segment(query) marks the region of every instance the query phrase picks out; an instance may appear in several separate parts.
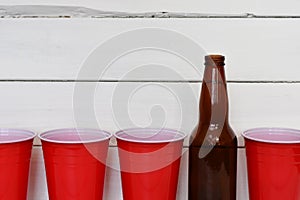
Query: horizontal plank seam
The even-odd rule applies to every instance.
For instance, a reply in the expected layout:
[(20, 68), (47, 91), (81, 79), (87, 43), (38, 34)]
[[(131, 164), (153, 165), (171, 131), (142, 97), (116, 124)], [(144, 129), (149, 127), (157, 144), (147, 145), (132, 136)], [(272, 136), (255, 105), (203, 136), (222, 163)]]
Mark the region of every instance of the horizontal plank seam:
[(52, 19), (62, 19), (69, 18), (67, 19), (74, 18), (83, 18), (100, 19), (107, 18), (132, 19), (141, 18), (146, 19), (150, 19), (148, 18), (155, 19), (153, 18), (160, 19), (164, 18), (175, 19), (227, 19), (300, 19), (300, 16), (296, 15), (286, 16), (288, 15), (257, 15), (246, 13), (250, 16), (238, 15), (206, 15), (202, 14), (196, 15), (191, 15), (187, 13), (185, 14), (175, 16), (175, 15), (160, 16), (158, 15), (152, 15), (142, 14), (142, 13), (138, 15), (133, 14), (129, 14), (120, 16), (116, 15), (102, 16), (89, 16), (81, 17), (69, 15), (60, 16), (56, 16), (30, 15), (0, 15), (0, 18), (15, 18), (36, 19), (43, 19), (47, 18)]
[(46, 6), (40, 5), (22, 5), (8, 6), (0, 5), (0, 18), (34, 18), (32, 19), (41, 18), (206, 18), (245, 18), (249, 19), (266, 18), (286, 19), (287, 18), (300, 18), (300, 15), (259, 15), (252, 13), (226, 14), (204, 13), (191, 13), (169, 12), (162, 11), (152, 12), (143, 12), (139, 13), (125, 12), (105, 11), (83, 7), (73, 6), (56, 6), (50, 5)]
[[(141, 83), (145, 82), (164, 83), (202, 83), (202, 81), (198, 80), (78, 80), (68, 79), (62, 80), (34, 79), (2, 79), (0, 82), (25, 82), (23, 83), (30, 82), (34, 82), (32, 83), (38, 82), (42, 82), (42, 83), (46, 82), (52, 83), (61, 82), (65, 83), (69, 82), (73, 83), (80, 82), (97, 82), (102, 83), (100, 82), (107, 83), (117, 83), (121, 82), (126, 83)], [(252, 83), (261, 83), (280, 84), (284, 83), (289, 84), (299, 84), (300, 82), (300, 81), (252, 81), (228, 80), (227, 83), (247, 83), (245, 84)]]

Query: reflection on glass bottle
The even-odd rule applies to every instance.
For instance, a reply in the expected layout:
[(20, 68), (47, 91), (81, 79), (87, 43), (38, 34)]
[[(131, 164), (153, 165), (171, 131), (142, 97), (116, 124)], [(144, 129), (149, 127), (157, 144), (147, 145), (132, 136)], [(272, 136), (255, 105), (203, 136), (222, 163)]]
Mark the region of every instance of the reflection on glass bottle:
[(228, 100), (225, 73), (224, 70), (224, 56), (220, 55), (210, 55), (205, 57), (205, 69), (201, 92), (199, 108), (200, 112), (199, 122), (195, 130), (190, 139), (189, 154), (189, 171), (188, 200), (236, 200), (236, 177), (237, 155), (237, 139), (228, 122)]

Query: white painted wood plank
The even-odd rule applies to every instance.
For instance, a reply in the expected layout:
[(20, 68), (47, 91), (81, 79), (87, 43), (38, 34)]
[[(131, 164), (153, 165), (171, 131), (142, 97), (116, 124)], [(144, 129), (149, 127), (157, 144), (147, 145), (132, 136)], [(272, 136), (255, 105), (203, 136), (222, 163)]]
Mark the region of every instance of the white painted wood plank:
[(150, 1), (142, 0), (144, 1), (132, 0), (113, 0), (109, 1), (101, 0), (54, 0), (50, 1), (40, 0), (2, 0), (1, 5), (48, 5), (71, 6), (77, 6), (109, 11), (142, 12), (164, 11), (183, 12), (217, 13), (220, 14), (253, 13), (263, 14), (288, 15), (299, 14), (299, 9), (300, 5), (298, 1), (294, 0), (282, 1), (277, 1), (265, 0), (257, 1), (245, 0), (241, 1), (235, 0), (226, 1), (218, 0), (187, 0), (183, 2), (178, 0), (167, 0), (163, 1), (157, 0)]
[(0, 18), (197, 18), (220, 17), (218, 18), (231, 17), (245, 18), (248, 17), (260, 17), (262, 16), (247, 13), (233, 14), (217, 14), (213, 13), (211, 14), (205, 13), (194, 13), (172, 12), (161, 11), (151, 12), (126, 12), (106, 11), (88, 8), (84, 7), (72, 6), (68, 6), (30, 5), (22, 5), (6, 6), (0, 5)]
[[(197, 122), (200, 84), (192, 83), (98, 83), (95, 92), (93, 88), (93, 83), (83, 83), (83, 92), (79, 90), (79, 97), (73, 97), (73, 92), (78, 91), (72, 83), (60, 83), (52, 82), (48, 83), (12, 82), (1, 82), (0, 89), (2, 96), (0, 106), (0, 127), (23, 128), (32, 130), (38, 133), (52, 129), (70, 127), (97, 127), (112, 132), (122, 129), (136, 126), (143, 127), (165, 127), (178, 129), (190, 135)], [(299, 95), (300, 84), (245, 84), (229, 83), (228, 87), (230, 100), (230, 118), (231, 124), (239, 138), (239, 145), (244, 146), (240, 133), (246, 129), (257, 127), (288, 127), (300, 129), (299, 125), (300, 115)]]
[[(44, 165), (43, 157), (41, 147), (34, 147), (32, 157), (30, 173), (29, 187), (28, 196), (28, 200), (47, 200), (48, 198), (46, 179)], [(116, 147), (110, 147), (107, 162), (109, 167), (107, 169), (105, 182), (104, 197), (105, 200), (121, 200), (122, 198), (121, 180), (120, 176), (118, 156)], [(244, 149), (238, 149), (238, 164), (237, 195), (237, 199), (248, 200), (247, 177), (245, 165), (245, 153)], [(177, 194), (177, 200), (187, 200), (188, 163), (188, 157), (187, 148), (184, 148), (183, 152), (185, 152), (182, 157), (179, 178)]]
[(237, 200), (249, 200), (248, 185), (247, 165), (246, 160), (246, 153), (245, 148), (239, 148), (237, 154), (237, 193)]
[[(203, 57), (206, 53), (222, 53), (226, 55), (227, 73), (228, 80), (235, 81), (300, 81), (297, 71), (299, 67), (295, 60), (298, 56), (300, 51), (299, 41), (300, 29), (300, 19), (129, 19), (0, 19), (0, 50), (1, 70), (0, 79), (56, 79), (60, 80), (71, 79), (81, 79), (96, 80), (100, 78), (107, 80), (201, 80), (203, 71)], [(88, 56), (94, 51), (93, 57)], [(166, 51), (160, 49), (164, 47)]]
[(44, 164), (44, 162), (41, 147), (33, 147), (32, 152), (31, 159), (31, 163), (29, 175), (28, 191), (27, 196), (27, 200), (48, 200), (48, 195), (46, 179)]

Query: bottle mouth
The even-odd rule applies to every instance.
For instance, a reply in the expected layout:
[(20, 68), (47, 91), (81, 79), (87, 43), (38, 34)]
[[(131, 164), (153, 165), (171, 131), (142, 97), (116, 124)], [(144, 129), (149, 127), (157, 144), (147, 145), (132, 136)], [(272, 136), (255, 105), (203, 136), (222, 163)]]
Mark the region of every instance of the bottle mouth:
[(205, 56), (205, 63), (203, 63), (207, 66), (224, 66), (225, 64), (225, 56), (217, 54), (211, 54), (213, 55), (209, 55)]

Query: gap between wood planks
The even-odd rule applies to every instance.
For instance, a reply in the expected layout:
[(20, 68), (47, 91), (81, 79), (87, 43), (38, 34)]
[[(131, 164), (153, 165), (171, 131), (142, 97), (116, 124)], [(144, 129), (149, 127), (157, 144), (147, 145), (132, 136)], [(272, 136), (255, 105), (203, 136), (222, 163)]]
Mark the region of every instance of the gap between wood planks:
[[(85, 80), (65, 79), (61, 79), (63, 80), (57, 79), (9, 79), (0, 79), (0, 83), (3, 82), (37, 82), (35, 83), (42, 82), (50, 82), (48, 83), (55, 82), (61, 83), (70, 82), (75, 82), (73, 83), (80, 82), (97, 82), (102, 83), (100, 82), (107, 83), (117, 83), (121, 82), (128, 83), (137, 83), (141, 82), (141, 83), (145, 82), (166, 83), (202, 83), (202, 80), (116, 80), (113, 79), (109, 80)], [(276, 84), (284, 84), (282, 83), (291, 84), (299, 84), (300, 82), (300, 81), (249, 81), (251, 80), (246, 81), (234, 80), (236, 81), (231, 80), (227, 80), (227, 83), (237, 83), (244, 84), (253, 83)]]
[(191, 13), (169, 12), (160, 11), (156, 12), (133, 13), (125, 12), (104, 11), (82, 7), (72, 6), (52, 6), (32, 5), (10, 6), (0, 6), (0, 18), (245, 18), (249, 19), (266, 18), (280, 18), (284, 19), (289, 18), (300, 18), (300, 15), (290, 15), (286, 16), (282, 15), (257, 15), (253, 13), (229, 14)]

